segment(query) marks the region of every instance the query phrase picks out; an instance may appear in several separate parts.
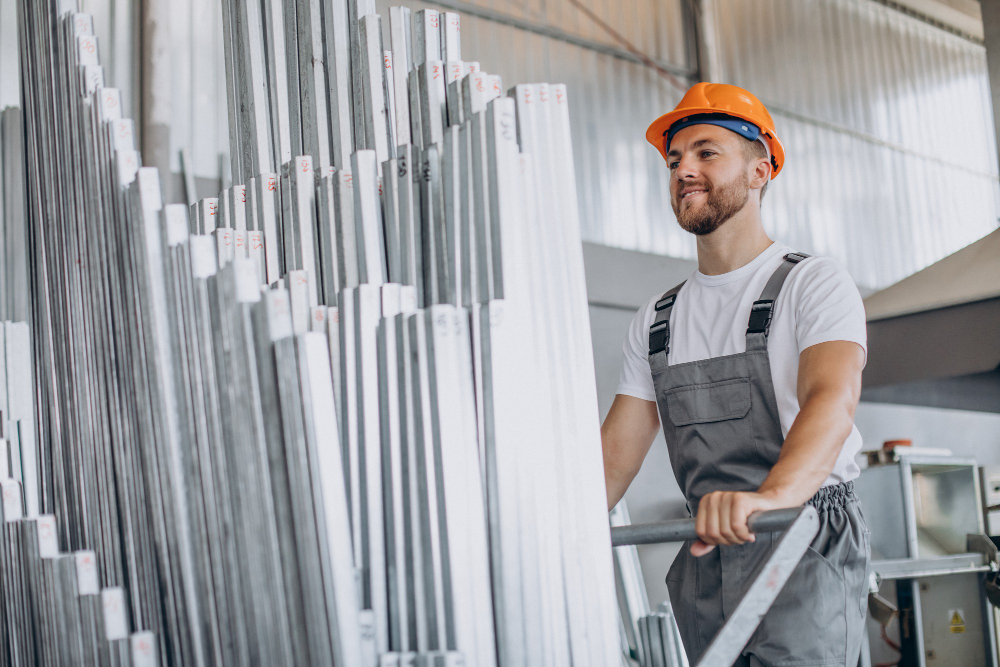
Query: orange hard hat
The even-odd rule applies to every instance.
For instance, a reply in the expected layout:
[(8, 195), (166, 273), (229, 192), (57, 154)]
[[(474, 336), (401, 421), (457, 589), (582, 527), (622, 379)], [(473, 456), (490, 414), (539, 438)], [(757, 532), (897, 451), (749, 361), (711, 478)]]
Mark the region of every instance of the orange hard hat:
[(701, 114), (723, 114), (750, 122), (758, 128), (761, 136), (766, 138), (771, 156), (773, 179), (781, 170), (784, 163), (784, 150), (775, 130), (773, 119), (765, 107), (752, 93), (733, 85), (702, 82), (696, 84), (689, 89), (675, 109), (654, 121), (647, 130), (646, 138), (661, 154), (666, 160), (668, 134), (671, 127), (676, 123)]

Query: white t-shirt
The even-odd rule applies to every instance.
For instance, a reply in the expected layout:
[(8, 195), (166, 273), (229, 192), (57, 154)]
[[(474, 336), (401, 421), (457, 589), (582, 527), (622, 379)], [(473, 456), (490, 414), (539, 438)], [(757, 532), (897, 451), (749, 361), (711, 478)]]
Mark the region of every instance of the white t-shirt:
[[(783, 437), (787, 434), (800, 409), (796, 388), (800, 352), (813, 345), (831, 341), (850, 341), (861, 345), (867, 355), (866, 318), (862, 299), (852, 279), (843, 267), (830, 258), (812, 257), (796, 265), (790, 272), (774, 305), (768, 345), (769, 360)], [(670, 365), (745, 352), (748, 321), (753, 302), (759, 299), (766, 282), (792, 249), (775, 242), (747, 265), (726, 274), (709, 276), (696, 271), (681, 289), (670, 315), (670, 336), (668, 361)], [(655, 304), (672, 285), (666, 285), (634, 317), (623, 347), (624, 361), (617, 393), (655, 402), (655, 392), (648, 360), (648, 331), (655, 318)], [(863, 445), (857, 427), (853, 426), (834, 467), (824, 486), (854, 479), (861, 472), (854, 458)]]

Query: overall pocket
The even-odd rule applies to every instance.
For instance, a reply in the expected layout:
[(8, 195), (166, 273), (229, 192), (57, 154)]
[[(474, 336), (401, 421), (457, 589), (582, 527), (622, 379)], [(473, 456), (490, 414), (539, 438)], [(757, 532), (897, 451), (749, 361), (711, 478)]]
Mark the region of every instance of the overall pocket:
[(716, 382), (675, 386), (661, 394), (661, 409), (668, 448), (677, 481), (688, 499), (697, 499), (710, 492), (720, 490), (755, 490), (763, 479), (770, 465), (759, 456), (753, 431), (751, 387), (750, 378), (743, 377), (720, 380)]
[(671, 389), (666, 392), (667, 411), (671, 422), (676, 428), (695, 424), (710, 423), (745, 417), (749, 412), (751, 404), (750, 378), (737, 378), (712, 383), (682, 386)]

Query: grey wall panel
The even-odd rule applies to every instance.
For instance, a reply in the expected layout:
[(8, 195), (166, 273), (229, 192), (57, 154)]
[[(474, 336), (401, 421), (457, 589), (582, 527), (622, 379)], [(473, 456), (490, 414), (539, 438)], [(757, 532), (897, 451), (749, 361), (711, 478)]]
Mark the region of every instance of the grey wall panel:
[(872, 288), (889, 285), (996, 229), (1000, 195), (984, 47), (869, 0), (763, 0), (753, 4), (734, 0), (718, 0), (718, 28), (726, 82), (749, 88), (770, 107), (787, 152), (786, 167), (765, 200), (764, 216), (771, 234), (804, 251), (830, 255), (844, 263), (858, 283)]

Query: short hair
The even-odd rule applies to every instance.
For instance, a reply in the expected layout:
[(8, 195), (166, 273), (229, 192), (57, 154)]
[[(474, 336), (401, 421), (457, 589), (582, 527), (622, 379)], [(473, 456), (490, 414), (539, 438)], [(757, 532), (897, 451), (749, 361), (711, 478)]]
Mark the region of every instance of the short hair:
[[(756, 140), (752, 141), (744, 138), (744, 143), (743, 150), (746, 163), (753, 161), (758, 159), (768, 161), (769, 159), (768, 151), (762, 141)], [(769, 179), (761, 189), (760, 200), (762, 201), (767, 189), (769, 183)]]

